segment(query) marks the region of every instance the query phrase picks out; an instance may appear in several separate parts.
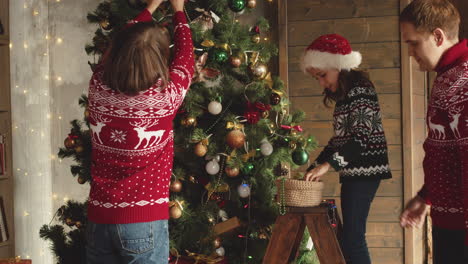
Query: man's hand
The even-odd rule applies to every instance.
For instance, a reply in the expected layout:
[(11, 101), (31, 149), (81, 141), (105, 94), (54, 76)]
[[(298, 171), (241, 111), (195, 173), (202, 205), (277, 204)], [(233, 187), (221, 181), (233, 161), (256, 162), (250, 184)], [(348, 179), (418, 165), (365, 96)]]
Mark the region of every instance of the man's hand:
[(428, 212), (429, 207), (421, 197), (416, 196), (408, 202), (403, 212), (400, 217), (400, 223), (402, 227), (414, 227), (421, 228), (424, 222), (426, 216)]
[(184, 6), (185, 0), (170, 0), (172, 7), (174, 11), (175, 12), (179, 11), (183, 11), (184, 10)]
[(331, 165), (327, 162), (324, 163), (319, 165), (315, 168), (305, 174), (304, 179), (307, 181), (320, 181), (320, 178), (330, 170)]

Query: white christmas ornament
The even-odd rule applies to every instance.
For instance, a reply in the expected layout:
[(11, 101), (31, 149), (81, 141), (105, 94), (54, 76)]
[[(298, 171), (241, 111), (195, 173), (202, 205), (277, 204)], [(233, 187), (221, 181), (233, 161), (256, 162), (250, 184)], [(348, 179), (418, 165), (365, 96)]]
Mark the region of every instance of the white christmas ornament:
[(221, 210), (220, 210), (218, 214), (219, 216), (222, 220), (223, 221), (224, 221), (228, 220), (228, 216), (226, 212), (227, 211)]
[(220, 247), (216, 249), (216, 254), (218, 254), (220, 256), (224, 256), (225, 254), (225, 249), (222, 247)]
[(249, 185), (244, 183), (245, 184), (240, 185), (238, 188), (238, 192), (240, 197), (242, 198), (246, 198), (250, 196), (250, 187)]
[(208, 111), (213, 115), (217, 115), (221, 113), (222, 109), (222, 104), (216, 101), (213, 101), (209, 103), (208, 107)]
[(261, 150), (262, 155), (267, 156), (271, 155), (273, 151), (273, 147), (272, 144), (265, 139), (261, 141), (260, 152)]
[(212, 160), (206, 164), (206, 171), (211, 175), (215, 175), (220, 171), (220, 167), (218, 162), (215, 161), (217, 160)]

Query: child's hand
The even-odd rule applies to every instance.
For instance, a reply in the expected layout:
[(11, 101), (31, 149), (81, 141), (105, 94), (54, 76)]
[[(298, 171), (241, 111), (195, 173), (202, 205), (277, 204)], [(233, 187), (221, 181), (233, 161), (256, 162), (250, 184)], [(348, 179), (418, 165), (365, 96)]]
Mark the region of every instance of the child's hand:
[(172, 7), (174, 11), (174, 12), (183, 11), (184, 7), (185, 0), (170, 0)]
[(151, 12), (149, 13), (154, 13), (154, 12), (164, 0), (146, 0), (147, 4), (147, 9)]
[(323, 175), (327, 173), (330, 168), (330, 164), (327, 162), (324, 163), (319, 165), (315, 168), (305, 174), (304, 179), (307, 181), (320, 181), (320, 179)]

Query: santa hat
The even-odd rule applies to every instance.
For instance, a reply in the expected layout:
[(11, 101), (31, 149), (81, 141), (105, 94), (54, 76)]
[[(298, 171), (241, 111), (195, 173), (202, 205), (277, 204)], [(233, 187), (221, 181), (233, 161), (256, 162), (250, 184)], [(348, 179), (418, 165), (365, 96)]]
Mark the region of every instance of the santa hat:
[(309, 68), (324, 69), (329, 69), (348, 70), (356, 68), (361, 64), (362, 58), (361, 54), (356, 51), (352, 51), (351, 47), (347, 39), (337, 34), (329, 34), (321, 36), (315, 40), (307, 47), (301, 60), (301, 67), (304, 72)]

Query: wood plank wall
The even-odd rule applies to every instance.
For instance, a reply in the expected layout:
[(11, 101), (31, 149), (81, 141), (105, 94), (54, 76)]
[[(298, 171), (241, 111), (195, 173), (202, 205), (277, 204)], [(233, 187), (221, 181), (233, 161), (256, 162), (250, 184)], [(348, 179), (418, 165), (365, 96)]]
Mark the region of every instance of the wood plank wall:
[[(363, 56), (362, 68), (368, 70), (378, 92), (383, 116), (383, 122), (389, 146), (389, 157), (394, 179), (383, 181), (372, 206), (367, 227), (367, 237), (373, 263), (388, 264), (404, 263), (403, 232), (398, 223), (398, 217), (401, 211), (403, 200), (402, 169), (402, 137), (401, 76), (400, 35), (398, 21), (400, 6), (400, 0), (311, 0), (307, 1), (299, 0), (287, 0), (287, 14), (287, 42), (279, 45), (287, 45), (288, 63), (288, 86), (293, 108), (298, 108), (306, 111), (308, 119), (304, 123), (305, 130), (315, 135), (322, 148), (332, 135), (332, 109), (325, 108), (322, 103), (322, 91), (314, 80), (301, 72), (299, 66), (299, 59), (304, 49), (313, 40), (320, 35), (330, 33), (337, 33), (346, 37), (351, 43), (353, 49), (361, 52)], [(339, 200), (340, 186), (337, 173), (331, 171), (324, 179), (326, 183), (325, 197)], [(311, 161), (317, 156), (321, 149), (311, 154)]]

